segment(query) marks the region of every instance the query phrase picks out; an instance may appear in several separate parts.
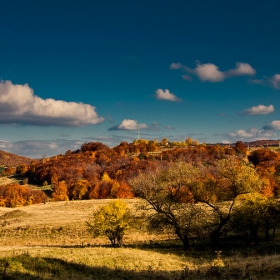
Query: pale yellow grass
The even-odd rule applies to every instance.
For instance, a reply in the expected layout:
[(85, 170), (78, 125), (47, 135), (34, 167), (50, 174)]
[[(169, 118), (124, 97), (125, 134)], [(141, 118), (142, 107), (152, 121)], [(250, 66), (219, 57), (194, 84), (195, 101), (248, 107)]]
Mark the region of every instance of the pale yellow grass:
[[(109, 200), (91, 200), (60, 202), (49, 202), (45, 204), (40, 204), (14, 208), (8, 208), (0, 207), (0, 239), (3, 246), (67, 246), (101, 245), (108, 245), (109, 241), (105, 237), (93, 238), (87, 231), (86, 223), (89, 219), (90, 215), (99, 207), (111, 201)], [(151, 242), (168, 238), (173, 237), (165, 234), (157, 235), (150, 234), (143, 232), (140, 235), (136, 229), (131, 229), (129, 234), (125, 235), (124, 240), (124, 244), (134, 244), (144, 242)], [(126, 201), (134, 214), (140, 213), (139, 206), (140, 200), (134, 199), (124, 201)]]
[[(160, 243), (175, 236), (165, 233), (153, 235), (139, 229), (131, 229), (124, 237), (125, 248), (111, 248), (108, 241), (105, 237), (93, 238), (87, 231), (85, 222), (89, 219), (91, 213), (100, 206), (109, 202), (111, 200), (90, 200), (86, 201), (50, 202), (44, 204), (13, 208), (0, 208), (0, 238), (1, 242), (0, 253), (0, 261), (7, 259), (10, 265), (7, 271), (9, 273), (35, 273), (37, 260), (43, 260), (60, 264), (59, 259), (68, 264), (76, 264), (80, 266), (77, 270), (64, 277), (52, 274), (52, 279), (77, 279), (75, 273), (79, 274), (80, 279), (93, 279), (88, 276), (80, 274), (84, 266), (89, 267), (91, 275), (101, 273), (102, 277), (110, 272), (110, 278), (95, 278), (99, 279), (125, 279), (121, 277), (130, 273), (131, 279), (213, 279), (280, 279), (277, 272), (280, 268), (280, 255), (261, 256), (255, 255), (247, 257), (240, 255), (234, 255), (229, 256), (208, 254), (207, 251), (198, 253), (193, 250), (185, 252), (181, 249), (154, 248), (150, 245), (156, 242)], [(141, 214), (140, 206), (142, 200), (135, 199), (126, 201), (134, 214)], [(28, 270), (22, 270), (19, 260), (22, 255), (27, 255), (26, 260), (35, 264)], [(37, 274), (43, 273), (38, 270)], [(39, 279), (48, 279), (42, 277)]]
[(2, 185), (6, 185), (16, 182), (16, 180), (12, 178), (6, 177), (7, 176), (3, 177), (0, 177), (0, 187)]
[(168, 271), (184, 269), (187, 263), (193, 266), (183, 254), (179, 256), (174, 254), (162, 253), (131, 248), (105, 248), (101, 247), (89, 248), (60, 248), (38, 247), (32, 248), (22, 247), (18, 250), (2, 249), (1, 253), (2, 257), (9, 257), (27, 253), (32, 257), (51, 258), (60, 259), (69, 262), (83, 264), (93, 267), (107, 267), (113, 269), (120, 268), (124, 270), (147, 270), (151, 269), (156, 270), (164, 270)]

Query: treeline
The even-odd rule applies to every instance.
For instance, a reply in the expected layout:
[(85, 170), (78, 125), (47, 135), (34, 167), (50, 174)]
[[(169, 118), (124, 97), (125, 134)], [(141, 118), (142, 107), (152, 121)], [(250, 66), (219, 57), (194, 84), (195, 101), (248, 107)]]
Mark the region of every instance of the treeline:
[[(135, 141), (132, 143), (122, 142), (118, 146), (111, 148), (99, 142), (92, 142), (83, 144), (79, 150), (73, 151), (68, 151), (63, 155), (59, 155), (48, 158), (44, 158), (39, 161), (34, 161), (29, 165), (21, 165), (16, 168), (16, 174), (19, 176), (27, 176), (30, 182), (43, 185), (52, 185), (53, 190), (52, 195), (52, 200), (92, 199), (105, 198), (131, 198), (135, 196), (128, 183), (129, 179), (139, 174), (145, 170), (155, 169), (161, 161), (169, 162), (181, 159), (187, 162), (194, 162), (207, 164), (211, 164), (214, 160), (223, 158), (232, 155), (241, 155), (246, 153), (246, 148), (239, 144), (233, 149), (227, 147), (200, 145), (196, 142), (191, 142), (189, 138), (184, 146), (182, 142), (174, 144), (170, 143), (165, 137), (162, 142), (142, 140)], [(150, 152), (155, 150), (159, 153)]]
[[(60, 154), (49, 158), (33, 161), (29, 164), (21, 164), (14, 168), (9, 167), (2, 173), (8, 175), (15, 174), (20, 177), (27, 177), (29, 182), (41, 185), (51, 185), (52, 189), (51, 199), (55, 201), (64, 200), (111, 198), (131, 198), (135, 196), (129, 183), (130, 179), (148, 170), (154, 170), (163, 163), (175, 162), (180, 160), (197, 166), (202, 165), (209, 169), (213, 169), (217, 160), (233, 157), (239, 158), (247, 160), (248, 151), (246, 145), (238, 141), (234, 147), (215, 145), (209, 145), (201, 144), (188, 138), (185, 142), (169, 142), (166, 137), (159, 142), (154, 140), (150, 141), (144, 139), (136, 140), (133, 143), (121, 142), (117, 147), (111, 148), (99, 142), (92, 142), (83, 144), (80, 149), (73, 151), (67, 151), (64, 155)], [(266, 179), (266, 187), (261, 191), (267, 196), (277, 195), (279, 191), (280, 175), (280, 168), (279, 153), (265, 149), (258, 149), (250, 154), (248, 158), (254, 165), (261, 177)]]

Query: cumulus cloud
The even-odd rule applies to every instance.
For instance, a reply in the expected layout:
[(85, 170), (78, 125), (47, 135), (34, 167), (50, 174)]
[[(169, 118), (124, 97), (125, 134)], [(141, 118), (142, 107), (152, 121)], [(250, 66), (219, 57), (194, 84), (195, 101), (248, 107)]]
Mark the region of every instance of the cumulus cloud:
[(257, 105), (259, 106), (254, 106), (251, 108), (245, 110), (240, 114), (247, 115), (264, 115), (269, 114), (273, 112), (274, 112), (274, 106), (272, 105), (267, 106), (263, 105)]
[(280, 74), (276, 74), (269, 79), (269, 80), (272, 86), (276, 89), (280, 89)]
[(278, 90), (280, 89), (280, 74), (274, 74), (273, 76), (269, 77), (266, 76), (261, 79), (250, 79), (249, 82), (253, 84), (257, 84), (265, 86), (269, 86), (274, 88)]
[(73, 102), (68, 102), (49, 98), (47, 99), (43, 99), (35, 95), (32, 89), (27, 84), (23, 85), (15, 85), (10, 82), (12, 81), (2, 81), (0, 84), (0, 122), (8, 124), (13, 123), (35, 125), (58, 126), (81, 126), (100, 123), (104, 121), (104, 118), (98, 116), (94, 107), (88, 104)]
[(280, 130), (280, 120), (275, 120), (273, 121), (269, 124), (264, 126), (263, 129), (268, 130)]
[(158, 100), (167, 100), (175, 102), (183, 101), (181, 99), (177, 97), (173, 94), (167, 89), (163, 90), (162, 89), (158, 89), (157, 91), (156, 89), (156, 95), (155, 95)]
[[(246, 129), (242, 129), (238, 130), (235, 132), (231, 132), (224, 136), (231, 139), (231, 142), (235, 142), (240, 140), (245, 141), (251, 141), (263, 139), (267, 139), (272, 137), (276, 137), (277, 135), (276, 133), (272, 131), (268, 131), (263, 129), (258, 129), (253, 127), (253, 128)], [(279, 127), (280, 129), (280, 124)]]
[(137, 121), (135, 120), (128, 119), (124, 119), (121, 124), (113, 126), (107, 130), (137, 130), (138, 128), (141, 129), (146, 129), (147, 127), (147, 125), (145, 124), (137, 124)]
[(223, 72), (219, 71), (219, 69), (216, 65), (209, 63), (200, 65), (196, 65), (198, 66), (194, 69), (193, 73), (198, 76), (201, 81), (219, 82), (224, 80), (225, 79), (225, 75)]
[(124, 119), (121, 124), (116, 125), (108, 129), (109, 131), (112, 130), (137, 130), (137, 129), (149, 131), (160, 131), (161, 129), (168, 130), (173, 130), (174, 128), (173, 126), (167, 125), (163, 125), (157, 122), (154, 122), (148, 125), (143, 123), (142, 124), (138, 124), (136, 120), (126, 119)]
[(226, 78), (235, 76), (250, 75), (254, 75), (256, 74), (256, 70), (251, 67), (252, 66), (247, 63), (243, 63), (237, 62), (236, 65), (235, 69), (232, 69), (228, 71), (224, 72), (226, 76)]
[(249, 138), (256, 137), (259, 131), (259, 130), (255, 128), (251, 128), (246, 130), (241, 129), (236, 131), (237, 132), (232, 132), (231, 131), (230, 136), (234, 137), (247, 138)]
[[(215, 83), (216, 82), (221, 82), (228, 78), (237, 76), (250, 75), (255, 75), (256, 71), (256, 70), (251, 67), (252, 66), (247, 63), (245, 63), (237, 62), (235, 68), (224, 72), (219, 70), (219, 67), (214, 64), (210, 63), (203, 64), (197, 63), (197, 67), (193, 69), (186, 66), (180, 63), (173, 63), (170, 65), (170, 69), (175, 69), (173, 70), (181, 69), (185, 72), (191, 75), (197, 76), (201, 81), (205, 82), (207, 81)], [(189, 81), (190, 81), (191, 76), (187, 75), (183, 75), (183, 78)]]

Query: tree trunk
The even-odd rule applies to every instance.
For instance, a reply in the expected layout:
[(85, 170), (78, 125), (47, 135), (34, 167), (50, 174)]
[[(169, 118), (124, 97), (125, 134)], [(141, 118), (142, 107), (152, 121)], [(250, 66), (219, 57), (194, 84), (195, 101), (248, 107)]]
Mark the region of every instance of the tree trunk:
[(218, 246), (220, 237), (223, 233), (221, 231), (222, 229), (226, 224), (229, 220), (230, 218), (230, 216), (225, 217), (227, 218), (221, 219), (220, 220), (218, 227), (211, 233), (210, 238), (211, 236), (211, 241), (212, 245), (216, 246), (217, 244)]
[(188, 238), (188, 236), (185, 232), (185, 234), (182, 234), (180, 230), (178, 229), (177, 228), (175, 232), (176, 234), (182, 242), (185, 250), (189, 248), (190, 246)]
[(266, 241), (269, 241), (270, 239), (269, 231), (270, 229), (269, 225), (266, 224), (265, 227), (265, 231)]
[(184, 239), (182, 240), (183, 244), (185, 250), (189, 248), (190, 246), (189, 241), (187, 236), (184, 236)]
[(259, 244), (258, 236), (258, 232), (259, 226), (256, 226), (253, 230), (253, 232), (254, 244), (257, 245)]

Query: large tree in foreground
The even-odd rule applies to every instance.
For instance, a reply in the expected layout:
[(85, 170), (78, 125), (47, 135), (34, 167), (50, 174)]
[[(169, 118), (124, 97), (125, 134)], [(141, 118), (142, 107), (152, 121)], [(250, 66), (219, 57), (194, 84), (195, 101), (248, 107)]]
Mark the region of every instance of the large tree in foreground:
[(150, 216), (150, 224), (155, 227), (169, 226), (173, 228), (175, 233), (182, 242), (186, 249), (189, 245), (189, 234), (196, 230), (197, 222), (201, 217), (202, 212), (200, 208), (195, 206), (193, 202), (193, 196), (190, 190), (190, 185), (195, 183), (199, 175), (199, 169), (189, 164), (182, 162), (176, 162), (167, 166), (163, 166), (154, 171), (146, 172), (131, 180), (130, 183), (136, 196), (140, 197), (146, 201), (148, 205), (147, 210), (154, 210)]
[(225, 226), (228, 223), (237, 204), (238, 199), (241, 195), (260, 190), (261, 180), (253, 167), (236, 159), (224, 159), (218, 161), (211, 168), (202, 166), (198, 167), (181, 161), (168, 164), (167, 166), (160, 167), (155, 171), (141, 174), (130, 182), (136, 196), (143, 198), (154, 211), (150, 218), (155, 226), (160, 225), (171, 226), (186, 248), (189, 246), (189, 240), (190, 234), (196, 234), (198, 230), (207, 224), (209, 229), (212, 243), (217, 244)]
[(243, 161), (234, 158), (232, 159), (228, 158), (226, 159), (218, 160), (216, 163), (216, 178), (206, 178), (201, 180), (199, 184), (193, 185), (191, 191), (196, 202), (204, 203), (212, 209), (214, 214), (218, 217), (218, 221), (211, 234), (211, 240), (214, 245), (218, 244), (219, 238), (223, 233), (222, 230), (229, 221), (235, 208), (239, 206), (242, 201), (239, 200), (240, 196), (242, 195), (260, 191), (262, 185), (262, 181), (254, 168)]

